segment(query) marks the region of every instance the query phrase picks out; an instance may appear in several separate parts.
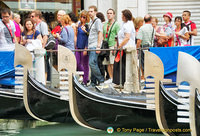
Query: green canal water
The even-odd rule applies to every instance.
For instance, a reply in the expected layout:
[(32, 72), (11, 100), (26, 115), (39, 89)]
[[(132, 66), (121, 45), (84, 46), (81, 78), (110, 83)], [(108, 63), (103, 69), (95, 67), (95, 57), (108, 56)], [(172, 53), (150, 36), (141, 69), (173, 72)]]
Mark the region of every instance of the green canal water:
[(75, 123), (74, 122), (70, 123), (63, 124), (57, 123), (52, 123), (37, 121), (28, 121), (8, 120), (0, 120), (0, 136), (163, 136), (163, 134), (153, 134), (147, 133), (119, 132), (114, 132), (111, 134), (105, 131), (98, 131), (92, 130), (82, 127)]

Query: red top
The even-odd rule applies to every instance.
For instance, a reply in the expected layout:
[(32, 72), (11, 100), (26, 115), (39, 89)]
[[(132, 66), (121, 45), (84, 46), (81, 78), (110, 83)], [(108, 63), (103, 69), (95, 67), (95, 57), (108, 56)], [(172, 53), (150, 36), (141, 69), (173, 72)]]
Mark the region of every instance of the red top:
[(61, 32), (61, 28), (60, 25), (56, 26), (51, 32), (53, 34), (60, 33)]
[(191, 20), (186, 23), (183, 24), (188, 25), (190, 22), (191, 24), (191, 31), (194, 31), (192, 30), (197, 29), (196, 25), (193, 21), (193, 23), (191, 23), (192, 21)]

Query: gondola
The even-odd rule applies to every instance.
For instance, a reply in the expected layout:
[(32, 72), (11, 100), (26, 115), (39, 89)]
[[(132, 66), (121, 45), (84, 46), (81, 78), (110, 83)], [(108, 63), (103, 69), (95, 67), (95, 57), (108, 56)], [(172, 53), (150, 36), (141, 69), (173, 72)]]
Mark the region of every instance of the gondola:
[[(68, 95), (67, 97), (68, 90), (63, 90), (50, 88), (37, 81), (37, 80), (33, 78), (29, 72), (27, 72), (27, 82), (23, 83), (26, 84), (24, 88), (23, 98), (24, 98), (25, 107), (28, 113), (34, 118), (42, 121), (57, 122), (67, 122), (72, 121), (72, 120), (69, 108)], [(71, 62), (69, 61), (74, 61), (75, 58), (73, 53), (69, 50), (64, 47), (60, 46), (59, 45), (58, 52), (58, 60), (59, 58), (58, 65), (59, 69), (67, 69), (69, 73), (71, 69), (71, 67), (67, 64)], [(67, 61), (68, 63), (65, 62)]]
[[(34, 120), (27, 112), (24, 105), (23, 100), (23, 94), (21, 93), (16, 92), (15, 88), (13, 84), (10, 84), (10, 80), (11, 82), (12, 80), (10, 73), (14, 73), (14, 59), (18, 53), (13, 51), (14, 52), (5, 52), (7, 54), (6, 57), (7, 58), (2, 58), (3, 56), (2, 54), (3, 52), (1, 52), (1, 62), (2, 64), (0, 65), (4, 65), (6, 64), (8, 68), (7, 70), (2, 69), (2, 66), (0, 70), (5, 71), (5, 74), (3, 75), (3, 80), (0, 81), (2, 82), (4, 79), (4, 83), (6, 83), (6, 85), (1, 85), (0, 92), (0, 119), (8, 119), (27, 120)], [(22, 53), (22, 56), (26, 54), (27, 53), (26, 51)], [(19, 61), (20, 61), (21, 58), (20, 57), (16, 60)], [(21, 64), (28, 65), (29, 63), (24, 64), (24, 63)], [(10, 60), (9, 61), (9, 62), (6, 61)], [(28, 55), (27, 56), (28, 58)]]
[[(133, 132), (150, 132), (154, 133), (153, 131), (158, 128), (156, 121), (155, 115), (154, 92), (154, 87), (142, 90), (138, 93), (131, 93), (127, 94), (122, 92), (120, 92), (109, 85), (105, 85), (101, 88), (97, 87), (96, 88), (92, 87), (86, 87), (80, 84), (75, 76), (73, 76), (73, 80), (70, 80), (72, 85), (70, 86), (73, 87), (69, 89), (70, 109), (72, 116), (77, 123), (83, 126), (91, 129), (100, 130), (105, 130), (111, 126), (115, 131), (120, 132), (124, 132), (129, 130)], [(158, 86), (158, 81), (163, 79), (163, 75), (164, 71), (162, 63), (160, 59), (154, 54), (150, 52), (145, 52), (145, 67), (148, 67), (149, 70), (145, 69), (145, 77), (150, 76), (154, 77), (155, 84), (152, 86)], [(152, 82), (152, 80), (148, 82)]]
[[(199, 62), (195, 58), (188, 54), (187, 53), (179, 52), (178, 68), (177, 73), (177, 82), (175, 83), (171, 83), (165, 84), (161, 82), (160, 81), (159, 87), (159, 91), (155, 93), (156, 115), (157, 120), (160, 130), (167, 136), (189, 135), (190, 135), (191, 132), (194, 132), (190, 122), (195, 120), (199, 118), (198, 117), (191, 119), (189, 110), (191, 105), (190, 104), (189, 100), (190, 92), (194, 91), (196, 89), (194, 88), (199, 88), (199, 84), (200, 80), (199, 81), (200, 74), (199, 72), (200, 66)], [(173, 91), (174, 93), (173, 95), (169, 93), (169, 91)], [(199, 112), (195, 112), (193, 113), (197, 113)]]
[(24, 105), (23, 100), (23, 94), (21, 94), (15, 93), (15, 90), (13, 89), (9, 89), (1, 88), (0, 91), (0, 119), (9, 119), (26, 120), (33, 120), (33, 119), (27, 112)]
[(195, 91), (191, 92), (190, 97), (190, 124), (191, 132), (192, 136), (200, 136), (200, 126), (199, 122), (200, 118), (200, 95), (198, 89), (195, 89)]
[(40, 83), (36, 80), (28, 73), (27, 78), (28, 82), (27, 83), (27, 93), (24, 99), (27, 99), (27, 102), (25, 103), (28, 108), (28, 110), (27, 110), (30, 115), (34, 117), (38, 117), (36, 119), (44, 121), (55, 122), (67, 122), (71, 120), (71, 115), (69, 109), (69, 103), (67, 99), (61, 99), (61, 95), (60, 93), (61, 91), (62, 90), (49, 88)]

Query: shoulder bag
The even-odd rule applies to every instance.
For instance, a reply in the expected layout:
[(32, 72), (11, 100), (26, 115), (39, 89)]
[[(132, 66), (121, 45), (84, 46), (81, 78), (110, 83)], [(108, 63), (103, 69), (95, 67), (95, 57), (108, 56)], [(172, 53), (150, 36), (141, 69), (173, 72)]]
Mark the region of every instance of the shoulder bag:
[[(112, 26), (111, 25), (109, 36), (108, 34), (108, 39), (107, 40), (103, 40), (102, 44), (101, 49), (109, 49), (109, 44), (108, 43), (112, 29), (116, 21), (115, 21)], [(100, 56), (105, 57), (109, 57), (110, 51), (101, 51), (99, 55)]]

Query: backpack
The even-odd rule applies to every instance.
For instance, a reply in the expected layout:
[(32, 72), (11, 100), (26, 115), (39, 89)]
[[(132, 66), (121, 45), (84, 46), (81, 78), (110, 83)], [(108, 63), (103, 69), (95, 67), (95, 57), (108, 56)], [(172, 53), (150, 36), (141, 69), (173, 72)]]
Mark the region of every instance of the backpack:
[(45, 48), (46, 50), (53, 49), (54, 48), (56, 44), (56, 40), (52, 34), (50, 33), (48, 37), (47, 44), (46, 42)]
[(190, 23), (186, 25), (185, 23), (182, 23), (182, 28), (185, 27), (186, 27), (189, 32), (189, 26), (193, 24), (194, 24), (194, 22), (190, 22)]

